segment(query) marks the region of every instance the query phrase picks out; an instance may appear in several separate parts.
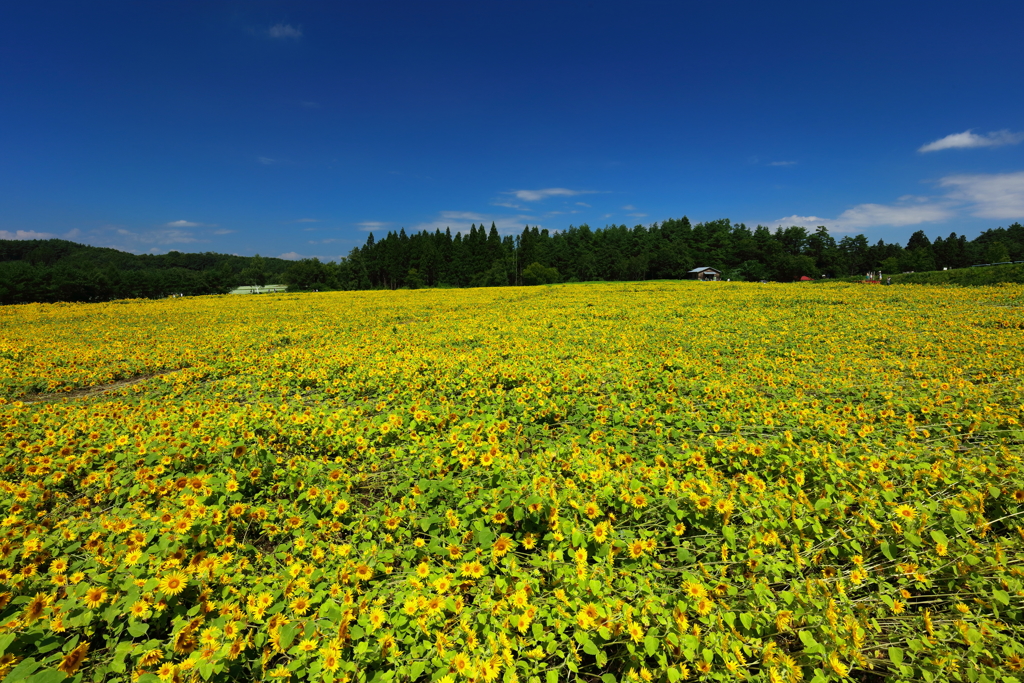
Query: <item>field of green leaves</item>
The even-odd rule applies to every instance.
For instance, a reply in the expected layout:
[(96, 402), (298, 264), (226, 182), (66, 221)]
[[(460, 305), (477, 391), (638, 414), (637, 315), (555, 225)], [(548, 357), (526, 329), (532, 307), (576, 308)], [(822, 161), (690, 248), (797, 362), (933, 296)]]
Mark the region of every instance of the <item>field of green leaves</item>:
[(0, 504), (0, 681), (289, 681), (489, 683), (744, 681), (935, 681), (1004, 682), (1024, 680), (1024, 286), (950, 288), (660, 282), (656, 283), (198, 298), (0, 307)]

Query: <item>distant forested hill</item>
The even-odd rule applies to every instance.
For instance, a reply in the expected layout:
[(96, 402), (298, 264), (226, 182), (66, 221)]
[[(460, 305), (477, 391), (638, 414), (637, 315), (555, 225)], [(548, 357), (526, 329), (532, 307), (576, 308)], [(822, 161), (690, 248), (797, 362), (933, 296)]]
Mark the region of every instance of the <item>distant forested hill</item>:
[(75, 301), (101, 301), (123, 298), (148, 298), (168, 296), (177, 293), (188, 295), (223, 293), (237, 286), (280, 281), (291, 262), (276, 258), (248, 257), (211, 253), (186, 254), (174, 251), (161, 255), (136, 255), (112, 249), (89, 246), (58, 239), (44, 240), (0, 240), (0, 303)]

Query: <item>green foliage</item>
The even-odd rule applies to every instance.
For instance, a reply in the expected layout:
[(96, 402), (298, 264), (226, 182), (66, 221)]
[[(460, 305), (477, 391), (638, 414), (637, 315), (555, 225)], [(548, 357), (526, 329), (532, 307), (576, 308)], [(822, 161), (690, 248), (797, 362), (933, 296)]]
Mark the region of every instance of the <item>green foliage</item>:
[(546, 267), (537, 262), (535, 262), (523, 270), (522, 277), (523, 284), (527, 286), (545, 284), (553, 284), (560, 280), (558, 269)]
[[(0, 350), (0, 448), (0, 681), (220, 682), (258, 680), (461, 683), (774, 681), (1007, 681), (1024, 663), (1024, 558), (1020, 302), (1024, 288), (720, 285), (713, 298), (696, 282), (463, 291), (367, 292), (10, 307)], [(73, 390), (143, 371), (159, 374), (100, 394), (25, 397), (28, 387)]]
[(0, 303), (109, 301), (113, 299), (158, 298), (174, 294), (195, 295), (225, 293), (236, 286), (262, 284), (283, 274), (290, 262), (275, 258), (247, 257), (209, 253), (187, 254), (174, 251), (161, 255), (135, 255), (111, 249), (88, 246), (57, 239), (45, 240), (0, 240)]
[(893, 275), (893, 284), (927, 284), (936, 285), (941, 284), (967, 286), (978, 286), (993, 285), (1005, 283), (1024, 283), (1024, 264), (1010, 264), (1004, 265), (982, 266), (941, 271), (919, 272)]
[[(1009, 264), (1005, 265), (980, 266), (939, 271), (904, 273), (896, 272), (890, 275), (888, 271), (883, 270), (883, 277), (887, 280), (891, 277), (892, 284), (951, 285), (960, 286), (987, 286), (1003, 284), (1024, 284), (1024, 264)], [(860, 277), (843, 278), (843, 282), (859, 282), (864, 279)], [(818, 281), (823, 284), (828, 281)]]
[[(974, 242), (955, 234), (932, 241), (921, 231), (914, 233), (906, 247), (881, 241), (871, 246), (863, 235), (845, 236), (837, 242), (823, 225), (812, 232), (798, 225), (772, 231), (762, 225), (754, 229), (724, 219), (694, 225), (685, 217), (645, 226), (610, 225), (598, 230), (582, 225), (555, 232), (527, 226), (520, 235), (499, 237), (496, 228), (472, 225), (468, 233), (451, 235), (450, 231), (407, 235), (404, 230), (389, 233), (381, 241), (370, 235), (365, 246), (353, 250), (339, 268), (339, 281), (347, 289), (397, 288), (410, 285), (408, 272), (416, 270), (416, 286), (475, 287), (566, 282), (683, 279), (694, 266), (714, 266), (731, 280), (793, 282), (803, 276), (837, 278), (881, 269), (888, 273), (968, 266), (994, 256), (1024, 260), (1024, 228), (1018, 224), (983, 232)], [(542, 268), (556, 268), (558, 277), (540, 272)]]
[(100, 301), (115, 298), (161, 297), (171, 293), (198, 294), (225, 292), (234, 287), (284, 281), (295, 291), (487, 287), (565, 282), (683, 279), (694, 266), (712, 266), (733, 280), (791, 282), (804, 277), (837, 279), (881, 269), (885, 274), (962, 267), (980, 263), (1024, 259), (1024, 226), (1017, 224), (985, 231), (972, 241), (954, 233), (931, 240), (921, 231), (915, 232), (905, 247), (880, 241), (871, 246), (863, 235), (845, 236), (837, 242), (823, 225), (812, 232), (797, 225), (772, 231), (762, 225), (752, 229), (725, 219), (692, 225), (686, 216), (644, 226), (611, 225), (595, 230), (584, 224), (555, 232), (527, 226), (520, 235), (500, 236), (495, 226), (472, 225), (468, 233), (424, 232), (408, 235), (403, 228), (378, 241), (371, 232), (366, 243), (338, 262), (322, 263), (316, 258), (292, 262), (257, 256), (250, 258), (213, 254), (134, 255), (57, 240), (35, 241), (0, 241), (0, 304), (39, 301)]

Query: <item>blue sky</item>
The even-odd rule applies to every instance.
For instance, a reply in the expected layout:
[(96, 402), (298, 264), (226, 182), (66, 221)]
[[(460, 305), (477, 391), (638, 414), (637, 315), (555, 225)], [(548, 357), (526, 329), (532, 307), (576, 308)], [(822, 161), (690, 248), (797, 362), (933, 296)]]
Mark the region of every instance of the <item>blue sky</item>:
[(59, 237), (136, 252), (201, 251), (335, 259), (366, 241), (367, 234), (495, 222), (506, 235), (533, 224), (556, 231), (572, 225), (645, 224), (687, 214), (693, 222), (726, 218), (749, 225), (826, 225), (838, 237), (851, 232), (902, 243), (918, 228), (930, 235), (968, 234), (1024, 220), (1024, 53), (1019, 47), (1024, 3), (864, 2), (470, 2), (41, 2), (5, 6), (6, 31), (0, 46), (0, 238)]

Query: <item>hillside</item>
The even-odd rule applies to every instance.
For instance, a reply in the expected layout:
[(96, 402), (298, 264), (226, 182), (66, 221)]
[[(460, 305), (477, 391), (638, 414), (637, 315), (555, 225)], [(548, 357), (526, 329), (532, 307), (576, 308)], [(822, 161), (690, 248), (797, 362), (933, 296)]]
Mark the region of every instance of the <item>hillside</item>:
[[(983, 265), (965, 268), (956, 268), (921, 272), (899, 273), (890, 275), (883, 272), (883, 278), (891, 280), (892, 284), (915, 284), (976, 286), (993, 285), (1007, 283), (1024, 283), (1024, 262)], [(862, 282), (863, 276), (837, 279), (844, 282)], [(838, 281), (835, 279), (815, 280), (819, 283)]]
[(975, 286), (1008, 283), (1024, 283), (1024, 262), (1010, 264), (988, 265), (965, 268), (893, 275), (893, 284), (945, 284), (965, 286)]
[(82, 302), (129, 298), (153, 298), (178, 294), (194, 295), (222, 293), (242, 284), (263, 284), (281, 277), (291, 263), (278, 258), (249, 257), (212, 253), (182, 253), (175, 251), (160, 255), (136, 255), (108, 248), (95, 247), (58, 239), (44, 240), (0, 240), (0, 304), (35, 302), (77, 301)]

